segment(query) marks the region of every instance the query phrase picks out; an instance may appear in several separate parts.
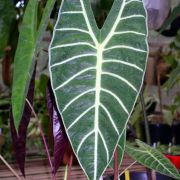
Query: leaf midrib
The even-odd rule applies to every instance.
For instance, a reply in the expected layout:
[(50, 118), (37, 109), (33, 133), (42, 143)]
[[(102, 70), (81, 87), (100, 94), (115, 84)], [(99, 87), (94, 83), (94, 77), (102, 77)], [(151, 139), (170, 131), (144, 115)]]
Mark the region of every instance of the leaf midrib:
[[(93, 31), (87, 15), (86, 12), (85, 6), (84, 5), (83, 0), (80, 0), (82, 8), (83, 15), (85, 19), (86, 24), (88, 28), (89, 33), (93, 40), (96, 48), (97, 50), (97, 56), (96, 73), (96, 77), (95, 90), (96, 88), (95, 95), (95, 109), (94, 128), (95, 138), (94, 157), (94, 169), (95, 167), (94, 175), (94, 179), (96, 179), (97, 175), (97, 169), (98, 153), (97, 155), (98, 149), (98, 143), (99, 125), (99, 112), (100, 102), (101, 84), (102, 69), (103, 59), (103, 53), (106, 46), (113, 35), (117, 26), (122, 15), (125, 4), (125, 0), (123, 0), (122, 5), (120, 11), (112, 28), (111, 29), (109, 34), (108, 35), (102, 43), (98, 42), (98, 41)], [(100, 34), (101, 36), (101, 31), (99, 28)], [(109, 161), (108, 157), (107, 157), (107, 161)], [(107, 156), (108, 155), (109, 152), (107, 152)]]

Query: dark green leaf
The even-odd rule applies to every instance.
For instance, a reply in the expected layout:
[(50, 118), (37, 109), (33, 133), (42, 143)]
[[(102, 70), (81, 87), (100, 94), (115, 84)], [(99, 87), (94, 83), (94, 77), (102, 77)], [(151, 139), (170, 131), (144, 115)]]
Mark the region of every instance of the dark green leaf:
[(20, 28), (20, 33), (18, 42), (18, 46), (16, 51), (14, 63), (13, 83), (12, 94), (12, 111), (16, 130), (18, 129), (19, 125), (22, 115), (23, 109), (24, 111), (25, 98), (27, 94), (27, 89), (28, 91), (30, 81), (34, 67), (34, 62), (33, 60), (35, 51), (36, 37), (37, 33), (36, 28), (37, 9), (38, 5), (38, 1), (36, 0), (30, 0), (26, 8), (22, 24)]
[(13, 29), (12, 24), (14, 20), (15, 22), (16, 14), (15, 7), (13, 5), (13, 1), (11, 0), (1, 0), (0, 3), (0, 57), (4, 54), (4, 50), (7, 45), (9, 38), (10, 34)]
[(172, 71), (169, 76), (169, 78), (167, 82), (166, 81), (166, 85), (169, 91), (177, 82), (180, 82), (180, 63), (178, 63), (177, 67), (174, 69)]
[(49, 49), (50, 59), (50, 74), (53, 91), (55, 95), (57, 106), (64, 122), (65, 127), (75, 153), (81, 165), (89, 179), (98, 180), (111, 161), (114, 151), (122, 135), (133, 108), (141, 87), (144, 75), (148, 48), (147, 45), (147, 36), (146, 15), (142, 0), (115, 0), (102, 29), (98, 29), (90, 5), (89, 1), (81, 0), (63, 0), (61, 6), (57, 22), (54, 31), (52, 42)]
[(125, 151), (135, 160), (147, 167), (151, 169), (155, 170), (160, 173), (177, 179), (180, 179), (180, 176), (177, 169), (175, 167), (166, 157), (157, 150), (153, 148), (139, 140), (137, 140), (137, 145), (140, 147), (136, 147), (129, 144), (126, 145), (126, 147)]
[(40, 40), (42, 39), (42, 35), (45, 30), (51, 12), (54, 4), (55, 0), (48, 0), (39, 26), (39, 29), (37, 31), (37, 13), (38, 1), (36, 0), (30, 0), (26, 8), (26, 9), (21, 27), (17, 50), (15, 55), (14, 70), (13, 79), (12, 100), (12, 108), (15, 126), (17, 130), (19, 125), (19, 124), (22, 114), (24, 107), (25, 102), (25, 98), (27, 94), (27, 90), (29, 86), (29, 82), (34, 68), (34, 59), (36, 55), (37, 49), (39, 49), (40, 45)]
[[(125, 146), (126, 140), (126, 131), (124, 131), (122, 136), (121, 137), (117, 146), (118, 150), (118, 166), (120, 167), (123, 157), (124, 153)], [(112, 161), (110, 163), (110, 167), (114, 169), (113, 166), (114, 168), (114, 160), (112, 157)]]
[(37, 43), (36, 45), (38, 49), (39, 47), (39, 46), (43, 36), (43, 34), (48, 24), (49, 19), (50, 15), (51, 12), (53, 8), (56, 1), (57, 0), (48, 0), (44, 9), (42, 17), (40, 23), (37, 34)]
[(162, 31), (164, 31), (174, 20), (180, 13), (180, 4), (176, 7), (175, 7), (170, 15), (166, 20), (161, 28), (159, 32), (162, 33)]

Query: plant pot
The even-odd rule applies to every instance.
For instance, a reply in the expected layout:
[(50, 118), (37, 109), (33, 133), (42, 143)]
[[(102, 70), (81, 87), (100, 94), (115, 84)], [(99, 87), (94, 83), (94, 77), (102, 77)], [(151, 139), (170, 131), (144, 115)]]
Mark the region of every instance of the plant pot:
[[(130, 175), (130, 180), (148, 180), (148, 176), (146, 172), (131, 172)], [(159, 174), (161, 173), (156, 173), (156, 180), (176, 180), (176, 179), (169, 177), (165, 175)], [(113, 174), (112, 176), (108, 176), (103, 179), (104, 180), (113, 180), (114, 176), (113, 178)], [(121, 174), (120, 180), (126, 180), (124, 173), (122, 176)]]
[[(132, 172), (128, 175), (130, 175), (130, 180), (148, 180), (147, 173), (145, 172)], [(103, 179), (104, 180), (113, 180), (114, 178), (113, 174), (112, 176), (108, 176)], [(124, 174), (120, 176), (120, 180), (126, 180), (126, 179)]]
[(180, 134), (179, 136), (180, 130), (180, 123), (176, 124), (174, 124), (172, 128), (173, 130), (174, 143), (177, 145), (179, 145), (180, 143)]
[[(130, 179), (133, 180), (148, 180), (147, 173), (145, 172), (131, 172), (130, 175)], [(125, 175), (123, 174), (120, 179), (122, 180), (126, 180), (125, 177)]]
[(156, 173), (156, 180), (177, 180), (175, 179), (170, 177), (159, 173)]
[(165, 156), (175, 165), (177, 169), (180, 169), (180, 155), (170, 155), (166, 154)]
[(149, 124), (149, 127), (151, 140), (152, 145), (154, 143), (160, 142), (162, 144), (168, 144), (172, 142), (172, 130), (171, 126), (170, 126), (166, 124), (163, 124), (160, 123), (156, 124)]

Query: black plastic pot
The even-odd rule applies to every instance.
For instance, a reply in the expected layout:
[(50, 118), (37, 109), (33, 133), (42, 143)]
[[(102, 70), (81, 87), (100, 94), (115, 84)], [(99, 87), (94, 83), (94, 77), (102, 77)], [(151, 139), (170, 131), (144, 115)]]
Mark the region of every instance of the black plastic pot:
[[(130, 175), (130, 180), (148, 180), (148, 177), (146, 172), (131, 172)], [(156, 173), (156, 180), (176, 180), (176, 179), (163, 175), (159, 173)], [(106, 177), (102, 180), (113, 180), (113, 175), (111, 176)], [(120, 178), (120, 180), (125, 180), (125, 175), (123, 174)]]
[(149, 124), (150, 135), (151, 139), (151, 144), (159, 142), (162, 144), (168, 144), (172, 142), (172, 130), (171, 126), (170, 126), (166, 124)]
[(157, 180), (176, 180), (176, 179), (163, 175), (159, 173), (156, 173), (156, 176)]
[[(133, 180), (148, 180), (147, 173), (145, 172), (131, 172), (130, 175), (130, 179)], [(114, 180), (114, 176), (112, 175), (110, 176), (106, 176), (108, 177), (103, 178), (103, 180)], [(125, 180), (125, 175), (123, 175), (125, 174), (121, 175), (120, 180)]]
[(173, 135), (175, 142), (173, 142), (177, 145), (180, 145), (180, 123), (178, 124), (173, 125), (172, 129), (173, 127)]

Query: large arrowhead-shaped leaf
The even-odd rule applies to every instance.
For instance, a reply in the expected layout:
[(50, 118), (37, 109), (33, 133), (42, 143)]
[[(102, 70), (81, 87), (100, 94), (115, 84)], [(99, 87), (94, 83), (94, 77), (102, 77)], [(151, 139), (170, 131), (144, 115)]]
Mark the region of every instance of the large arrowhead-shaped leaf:
[(138, 140), (136, 141), (139, 147), (135, 147), (131, 145), (127, 144), (126, 147), (126, 153), (127, 153), (134, 159), (145, 166), (158, 172), (171, 177), (178, 179), (180, 179), (180, 175), (178, 172), (178, 171), (174, 165), (162, 154), (157, 150), (142, 142)]
[(146, 63), (147, 51), (147, 42), (146, 14), (141, 0), (115, 0), (111, 10), (102, 29), (98, 29), (88, 0), (63, 0), (61, 6), (58, 19), (54, 31), (52, 42), (49, 50), (50, 58), (50, 71), (51, 81), (58, 108), (62, 116), (66, 130), (74, 151), (82, 167), (89, 179), (98, 180), (110, 162), (114, 151), (126, 125), (141, 87)]

